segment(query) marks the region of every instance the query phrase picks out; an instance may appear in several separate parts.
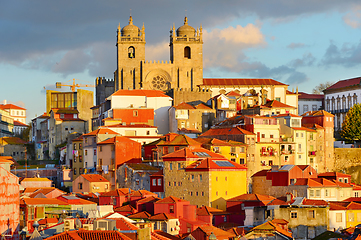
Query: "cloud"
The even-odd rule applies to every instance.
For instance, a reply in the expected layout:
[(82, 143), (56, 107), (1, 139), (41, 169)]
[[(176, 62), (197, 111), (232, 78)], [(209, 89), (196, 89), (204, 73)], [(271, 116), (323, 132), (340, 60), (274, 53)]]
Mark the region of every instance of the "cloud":
[(361, 5), (357, 6), (356, 6), (342, 18), (345, 23), (346, 24), (353, 28), (360, 28), (361, 26)]
[(157, 44), (150, 45), (146, 46), (145, 51), (146, 61), (155, 61), (162, 60), (169, 61), (169, 52), (170, 54), (169, 46), (169, 42), (164, 41)]
[(238, 72), (243, 69), (239, 69), (239, 63), (244, 61), (247, 58), (243, 52), (245, 49), (263, 47), (267, 45), (265, 41), (264, 37), (259, 28), (252, 24), (248, 24), (248, 25), (244, 27), (237, 25), (235, 28), (231, 26), (227, 28), (223, 29), (214, 29), (211, 31), (203, 31), (204, 43), (204, 68), (214, 67), (218, 67), (225, 68), (229, 70)]
[(301, 48), (305, 47), (305, 44), (303, 43), (292, 43), (288, 45), (287, 48), (296, 49), (297, 48)]
[(311, 53), (307, 53), (303, 55), (302, 58), (295, 59), (291, 61), (290, 61), (289, 65), (294, 68), (309, 66), (311, 66), (315, 63), (316, 59)]
[(324, 55), (320, 63), (320, 65), (325, 67), (338, 66), (343, 66), (348, 68), (358, 66), (361, 64), (361, 42), (360, 40), (358, 44), (354, 44), (344, 43), (341, 48), (340, 48), (334, 44), (336, 43), (331, 42)]

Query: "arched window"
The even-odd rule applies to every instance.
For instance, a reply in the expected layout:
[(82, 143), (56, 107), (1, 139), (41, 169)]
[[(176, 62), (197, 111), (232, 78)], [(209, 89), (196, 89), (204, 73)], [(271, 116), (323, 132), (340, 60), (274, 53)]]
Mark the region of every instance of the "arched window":
[(131, 46), (131, 47), (128, 48), (128, 57), (131, 58), (135, 58), (135, 48)]
[(188, 46), (184, 48), (184, 58), (192, 59), (191, 58), (191, 51), (190, 46), (189, 48)]

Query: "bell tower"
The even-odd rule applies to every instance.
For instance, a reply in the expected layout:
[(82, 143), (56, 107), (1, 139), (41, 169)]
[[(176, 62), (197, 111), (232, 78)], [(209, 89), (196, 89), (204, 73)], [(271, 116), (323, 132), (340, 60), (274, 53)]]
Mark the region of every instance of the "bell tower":
[(132, 16), (130, 16), (128, 25), (121, 28), (118, 25), (117, 34), (117, 69), (114, 74), (115, 82), (115, 91), (122, 89), (137, 89), (141, 88), (142, 70), (142, 64), (145, 59), (145, 40), (144, 23), (141, 30), (137, 26), (133, 25), (133, 21)]
[(197, 86), (203, 83), (203, 49), (202, 30), (202, 26), (196, 30), (188, 24), (188, 20), (186, 16), (184, 20), (184, 25), (180, 27), (175, 31), (175, 27), (174, 24), (170, 32), (170, 60), (173, 64), (175, 68), (176, 74), (176, 78), (173, 85), (174, 88), (183, 88), (190, 89), (194, 90)]

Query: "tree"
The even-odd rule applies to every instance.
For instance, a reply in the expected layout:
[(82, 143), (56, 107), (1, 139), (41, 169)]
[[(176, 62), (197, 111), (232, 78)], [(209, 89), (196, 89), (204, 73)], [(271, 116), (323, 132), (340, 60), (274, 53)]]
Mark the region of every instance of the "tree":
[(356, 104), (351, 108), (349, 109), (342, 124), (341, 137), (345, 138), (345, 139), (357, 141), (357, 140), (361, 140), (361, 104)]
[(321, 83), (315, 87), (312, 91), (313, 94), (323, 94), (323, 90), (324, 90), (331, 86), (332, 85), (334, 84), (331, 82), (327, 82), (325, 83)]

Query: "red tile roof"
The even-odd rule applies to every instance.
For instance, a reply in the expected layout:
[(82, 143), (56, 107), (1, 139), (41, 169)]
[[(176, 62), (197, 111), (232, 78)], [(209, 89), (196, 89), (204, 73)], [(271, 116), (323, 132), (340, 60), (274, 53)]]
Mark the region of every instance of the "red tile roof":
[(242, 96), (242, 95), (234, 91), (231, 91), (227, 93), (224, 95), (229, 96), (234, 96), (238, 97)]
[(28, 125), (16, 120), (14, 120), (14, 126), (20, 126), (25, 127), (29, 127), (29, 125)]
[(304, 205), (311, 206), (327, 206), (328, 204), (328, 202), (324, 200), (320, 200), (308, 199), (304, 199), (302, 204)]
[(337, 89), (346, 87), (360, 85), (361, 79), (361, 77), (356, 77), (358, 78), (354, 78), (343, 80), (341, 80), (332, 85), (326, 89), (324, 90), (327, 92), (329, 90)]
[(198, 142), (202, 143), (202, 147), (207, 146), (205, 145), (220, 146), (231, 146), (233, 145), (228, 142), (224, 141), (214, 138), (196, 138), (195, 140)]
[(272, 79), (230, 79), (232, 78), (227, 79), (205, 78), (203, 80), (203, 85), (209, 86), (211, 85), (220, 86), (229, 85), (233, 86), (242, 85), (262, 86), (269, 85), (280, 85), (287, 86), (287, 85), (280, 82), (276, 81)]
[(156, 90), (135, 90), (137, 89), (131, 90), (126, 90), (122, 89), (124, 90), (119, 90), (112, 94), (111, 96), (138, 96), (155, 97), (164, 97), (171, 98), (163, 92), (164, 91)]
[(99, 134), (118, 134), (118, 133), (110, 129), (106, 128), (98, 128), (98, 129), (89, 133), (85, 134), (82, 135), (85, 136), (95, 136)]
[(170, 197), (167, 197), (156, 202), (157, 203), (169, 203), (184, 202), (189, 202), (185, 200), (182, 200), (182, 199), (172, 196), (168, 196)]
[(334, 117), (334, 115), (324, 110), (320, 110), (316, 111), (309, 111), (301, 115), (304, 117), (313, 116), (329, 116)]
[(26, 143), (27, 142), (17, 137), (3, 137), (1, 138), (0, 138), (2, 143), (5, 142), (10, 145), (22, 145)]
[(196, 108), (191, 105), (185, 102), (183, 102), (173, 107), (176, 109), (194, 109)]
[(346, 207), (336, 203), (330, 203), (329, 206), (330, 206), (330, 210), (346, 210)]
[(272, 229), (277, 232), (281, 233), (281, 234), (286, 236), (291, 239), (293, 239), (292, 237), (292, 233), (286, 230), (285, 230), (278, 225), (278, 224), (271, 221), (268, 221), (264, 223), (255, 227), (250, 231), (254, 232), (258, 232), (263, 230), (267, 232), (268, 232)]
[(213, 233), (217, 238), (218, 239), (228, 239), (232, 238), (236, 236), (234, 233), (232, 233), (225, 231), (213, 226), (207, 225), (203, 225), (201, 226), (200, 226), (196, 229), (200, 229), (203, 233), (204, 232), (207, 237), (204, 239), (208, 239), (211, 234)]
[(347, 204), (347, 209), (350, 210), (361, 210), (361, 204), (359, 203), (351, 202), (351, 204), (350, 202), (348, 206)]
[(42, 219), (37, 222), (41, 225), (44, 225), (50, 223), (58, 223), (59, 220), (56, 218), (44, 218), (46, 219)]
[[(224, 156), (213, 152), (201, 147), (186, 147), (174, 152), (163, 156), (163, 161), (172, 161), (172, 158), (197, 158), (199, 159), (211, 157), (222, 159), (226, 159)], [(206, 154), (209, 156), (204, 155), (204, 156), (199, 155), (199, 154), (197, 156), (197, 153), (202, 153)]]
[(124, 231), (135, 230), (139, 229), (138, 227), (124, 219), (125, 218), (117, 218), (116, 221), (116, 227), (120, 230)]
[(22, 110), (26, 110), (25, 108), (17, 106), (18, 105), (10, 104), (0, 104), (0, 109), (4, 109), (2, 110), (9, 109), (15, 109)]
[(134, 213), (136, 214), (129, 215), (126, 217), (133, 219), (149, 219), (152, 215), (149, 213), (145, 211), (141, 211), (143, 212)]
[(102, 176), (98, 174), (82, 174), (81, 176), (85, 179), (90, 182), (110, 182)]
[(80, 240), (84, 239), (85, 240), (92, 239), (119, 240), (133, 240), (122, 233), (118, 231), (102, 230), (74, 230), (72, 231), (66, 231), (53, 236), (47, 238), (47, 239), (52, 240)]
[(276, 117), (293, 117), (302, 118), (302, 116), (297, 115), (289, 113), (285, 113), (287, 114), (280, 114), (272, 117), (278, 118)]
[(191, 164), (184, 169), (187, 171), (191, 171), (208, 170), (245, 170), (248, 168), (244, 165), (242, 165), (235, 162), (233, 162), (227, 159), (214, 159), (208, 158), (206, 159), (200, 160)]
[(276, 100), (270, 100), (265, 104), (264, 105), (265, 107), (274, 108), (291, 108), (295, 109), (297, 108), (283, 103)]
[(116, 196), (116, 197), (123, 196), (128, 196), (129, 194), (130, 193), (134, 191), (129, 188), (120, 188), (107, 192), (101, 193), (102, 198), (103, 197)]
[(226, 135), (255, 135), (255, 134), (249, 131), (243, 129), (239, 127), (228, 127), (226, 128), (212, 128), (199, 136), (202, 137), (213, 136)]
[(211, 213), (222, 212), (224, 211), (218, 209), (206, 206), (202, 206), (202, 207), (197, 208), (196, 213), (197, 216), (210, 216), (213, 214)]
[(324, 172), (326, 173), (321, 173), (317, 175), (320, 177), (351, 177), (351, 175), (338, 172)]
[(166, 213), (159, 213), (153, 216), (149, 217), (149, 220), (161, 221), (165, 221), (171, 219), (176, 219), (176, 218)]
[(302, 127), (292, 127), (292, 129), (297, 130), (302, 130), (312, 132), (316, 132), (316, 130), (310, 128)]
[(106, 127), (111, 128), (157, 128), (157, 126), (153, 126), (145, 124), (128, 124), (130, 123), (125, 124), (121, 123), (123, 124), (119, 124), (109, 125)]
[(29, 205), (69, 205), (69, 204), (63, 201), (57, 199), (49, 198), (23, 198), (22, 200), (24, 204)]
[(132, 197), (142, 197), (142, 198), (148, 195), (157, 197), (157, 194), (146, 190), (136, 190), (138, 191), (134, 191), (129, 195)]
[(110, 138), (98, 143), (98, 145), (114, 144), (118, 142), (137, 142), (133, 140), (132, 140), (127, 137), (121, 136), (116, 136), (111, 138)]
[(262, 170), (252, 175), (252, 177), (265, 176), (267, 176), (267, 172), (271, 170)]
[(156, 202), (156, 201), (160, 200), (160, 198), (153, 196), (149, 196), (151, 197), (144, 198), (137, 201), (137, 204), (144, 203), (152, 202)]
[(115, 212), (130, 212), (135, 213), (136, 211), (136, 209), (132, 207), (132, 206), (128, 204), (128, 205), (123, 206), (115, 208), (114, 211)]
[(299, 99), (307, 99), (322, 100), (324, 99), (324, 95), (322, 94), (310, 94), (302, 92), (299, 92), (298, 100)]
[(244, 201), (242, 202), (251, 201), (258, 201), (264, 203), (265, 205), (275, 199), (276, 199), (275, 197), (267, 195), (255, 194), (243, 194), (238, 196), (227, 200), (227, 202), (235, 202)]
[(180, 145), (185, 146), (191, 146), (189, 145), (196, 146), (201, 146), (201, 143), (185, 135), (177, 135), (170, 141), (162, 140), (156, 145), (161, 146), (173, 145), (178, 146)]

